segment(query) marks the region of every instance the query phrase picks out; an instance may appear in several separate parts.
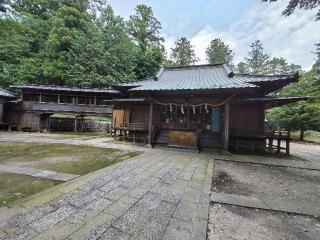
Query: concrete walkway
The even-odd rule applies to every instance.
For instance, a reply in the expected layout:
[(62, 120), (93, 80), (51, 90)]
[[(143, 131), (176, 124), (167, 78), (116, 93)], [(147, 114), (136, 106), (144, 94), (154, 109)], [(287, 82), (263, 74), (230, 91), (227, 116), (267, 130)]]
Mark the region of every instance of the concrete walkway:
[(0, 164), (0, 172), (12, 173), (17, 174), (25, 175), (34, 177), (46, 179), (60, 181), (66, 182), (76, 178), (80, 176), (80, 175), (71, 174), (54, 172), (55, 171), (44, 170), (30, 167), (14, 165), (8, 165)]
[(291, 159), (272, 157), (265, 156), (251, 155), (239, 155), (231, 154), (229, 155), (215, 154), (215, 160), (231, 161), (243, 163), (247, 163), (258, 164), (276, 166), (283, 167), (298, 168), (312, 170), (320, 170), (320, 157), (313, 159), (308, 158), (308, 157), (309, 156), (300, 154), (301, 159)]
[(212, 179), (213, 159), (209, 155), (175, 152), (152, 149), (147, 152), (129, 160), (118, 163), (109, 167), (56, 186), (45, 191), (34, 195), (19, 203), (12, 208), (0, 208), (0, 239), (6, 239), (131, 239), (195, 239), (199, 240), (206, 239), (208, 216), (209, 197)]
[(210, 201), (214, 203), (220, 203), (233, 205), (252, 208), (263, 209), (267, 210), (280, 211), (290, 213), (300, 214), (313, 216), (318, 217), (320, 216), (320, 204), (316, 203), (310, 204), (311, 203), (305, 204), (304, 202), (291, 200), (289, 201), (285, 201), (278, 198), (276, 199), (270, 199), (266, 198), (262, 199), (254, 196), (245, 196), (234, 194), (211, 192)]

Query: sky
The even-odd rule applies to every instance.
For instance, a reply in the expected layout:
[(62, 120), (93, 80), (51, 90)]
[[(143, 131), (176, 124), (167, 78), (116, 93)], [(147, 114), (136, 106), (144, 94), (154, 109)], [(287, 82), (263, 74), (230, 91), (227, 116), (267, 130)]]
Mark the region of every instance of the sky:
[(314, 22), (316, 10), (302, 11), (304, 10), (296, 10), (294, 14), (288, 17), (283, 16), (281, 13), (286, 7), (288, 0), (279, 0), (275, 3), (264, 3), (260, 0), (109, 0), (108, 2), (113, 8), (116, 14), (121, 16), (126, 20), (133, 14), (137, 4), (144, 4), (151, 6), (157, 19), (161, 22), (162, 26), (161, 34), (165, 40), (164, 44), (169, 55), (170, 49), (174, 46), (174, 42), (181, 37), (186, 37), (191, 41), (194, 46), (196, 55), (200, 60), (201, 64), (207, 62), (206, 58), (205, 51), (210, 41), (215, 38), (219, 38), (229, 45), (235, 54), (234, 59), (235, 63), (242, 61), (247, 54), (251, 43), (256, 40), (261, 40), (266, 52), (275, 57), (285, 57), (289, 63), (299, 64), (306, 70), (310, 69), (315, 60), (315, 55), (311, 52), (315, 50), (314, 44), (320, 41), (320, 22)]

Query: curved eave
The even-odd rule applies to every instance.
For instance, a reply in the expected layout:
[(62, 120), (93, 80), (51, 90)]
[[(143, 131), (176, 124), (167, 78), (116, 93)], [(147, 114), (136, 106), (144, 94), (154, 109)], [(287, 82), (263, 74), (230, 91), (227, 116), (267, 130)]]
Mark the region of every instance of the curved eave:
[(277, 107), (293, 103), (300, 101), (305, 101), (310, 99), (312, 97), (305, 96), (301, 97), (297, 97), (295, 96), (293, 97), (274, 97), (270, 98), (266, 97), (258, 98), (253, 98), (241, 99), (240, 102), (247, 103), (256, 103), (265, 104), (263, 105), (267, 108), (270, 108)]

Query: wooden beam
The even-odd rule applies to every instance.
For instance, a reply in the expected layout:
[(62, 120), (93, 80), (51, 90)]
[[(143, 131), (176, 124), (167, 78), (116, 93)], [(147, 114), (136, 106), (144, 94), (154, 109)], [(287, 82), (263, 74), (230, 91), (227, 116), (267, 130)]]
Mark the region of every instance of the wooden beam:
[(153, 109), (154, 105), (153, 100), (151, 103), (150, 101), (149, 114), (148, 129), (148, 145), (151, 146), (152, 142), (152, 132), (153, 116)]
[(225, 114), (224, 121), (224, 136), (223, 140), (224, 138), (223, 149), (226, 151), (228, 151), (229, 145), (229, 121), (230, 115), (229, 117), (230, 113), (230, 104), (231, 103), (227, 102), (225, 104), (225, 111), (224, 116)]

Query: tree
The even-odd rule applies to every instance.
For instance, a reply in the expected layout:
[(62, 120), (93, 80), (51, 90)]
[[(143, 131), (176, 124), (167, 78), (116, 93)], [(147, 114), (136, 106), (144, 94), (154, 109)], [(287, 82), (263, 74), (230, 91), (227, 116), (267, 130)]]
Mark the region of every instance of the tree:
[(249, 72), (247, 65), (245, 62), (239, 62), (236, 67), (236, 72), (241, 74), (245, 74)]
[(116, 82), (124, 82), (136, 79), (135, 78), (135, 55), (137, 50), (136, 46), (126, 34), (125, 24), (122, 18), (115, 16), (110, 4), (104, 9), (103, 9), (95, 24), (91, 26), (85, 38), (79, 38), (75, 40), (68, 55), (68, 64), (70, 68), (68, 73), (70, 81), (74, 82), (70, 85), (81, 85), (93, 87), (104, 87)]
[[(290, 16), (297, 8), (306, 10), (310, 10), (315, 8), (319, 8), (320, 6), (320, 0), (290, 0), (286, 8), (283, 12), (283, 15), (286, 16)], [(316, 21), (320, 20), (320, 10), (319, 10), (316, 17)], [(278, 0), (263, 0), (261, 1), (268, 2), (275, 2)]]
[(13, 84), (19, 84), (27, 82), (34, 83), (42, 83), (43, 79), (42, 70), (41, 66), (43, 61), (43, 51), (44, 47), (50, 27), (47, 21), (46, 21), (41, 18), (30, 15), (20, 17), (22, 18), (18, 21), (13, 18), (7, 18), (0, 20), (0, 36), (1, 34), (0, 43), (0, 85), (7, 87)]
[(46, 43), (45, 53), (47, 58), (43, 66), (44, 75), (48, 79), (48, 83), (52, 84), (61, 85), (70, 84), (70, 82), (67, 82), (68, 74), (67, 75), (69, 66), (67, 60), (68, 56), (67, 56), (71, 49), (73, 42), (81, 38), (85, 38), (88, 28), (88, 16), (82, 7), (64, 6), (58, 9), (55, 13), (52, 19), (52, 28), (49, 34), (48, 39)]
[(245, 59), (247, 66), (248, 69), (251, 74), (264, 74), (266, 73), (266, 69), (267, 63), (270, 57), (270, 55), (265, 53), (264, 52), (263, 46), (260, 40), (257, 40), (250, 45), (251, 49), (248, 54), (248, 58), (247, 56)]
[(227, 45), (218, 38), (217, 39), (213, 39), (206, 50), (207, 58), (210, 64), (226, 63), (231, 64), (233, 59), (234, 54), (233, 53), (229, 46)]
[(299, 65), (291, 64), (289, 65), (286, 60), (287, 59), (281, 58), (283, 57), (279, 58), (273, 57), (273, 58), (267, 61), (266, 74), (270, 75), (285, 74), (289, 74), (294, 73), (301, 70), (301, 66)]
[(171, 61), (177, 66), (183, 66), (193, 64), (197, 62), (198, 60), (195, 55), (194, 47), (192, 46), (191, 42), (184, 37), (182, 37), (177, 41), (175, 42), (175, 46), (170, 50), (172, 50), (171, 57)]
[(316, 60), (314, 64), (313, 65), (313, 69), (317, 71), (315, 72), (319, 73), (317, 74), (320, 75), (320, 43), (318, 43), (317, 45), (316, 43), (316, 48), (315, 52), (314, 52), (316, 56)]
[(143, 79), (149, 77), (155, 76), (165, 58), (164, 56), (165, 54), (164, 47), (160, 44), (163, 40), (160, 35), (161, 23), (156, 19), (154, 15), (151, 7), (144, 5), (138, 5), (135, 10), (137, 12), (133, 15), (132, 15), (127, 23), (127, 29), (129, 34), (138, 45), (138, 50), (136, 53), (136, 67), (135, 71), (138, 79)]
[(320, 89), (320, 85), (316, 79), (316, 73), (312, 70), (307, 73), (303, 74), (299, 82), (290, 84), (281, 90), (279, 94), (281, 96), (309, 96), (312, 98), (307, 101), (302, 101), (284, 106), (268, 110), (267, 114), (267, 118), (272, 127), (279, 128), (284, 128), (290, 130), (300, 130), (300, 140), (303, 141), (304, 135), (305, 130), (320, 130), (320, 98), (319, 94)]
[(127, 23), (127, 27), (129, 35), (138, 43), (143, 52), (147, 51), (150, 46), (159, 46), (163, 40), (160, 36), (161, 24), (154, 16), (152, 8), (148, 6), (144, 5), (138, 5), (135, 9), (136, 13), (130, 16), (130, 20)]

